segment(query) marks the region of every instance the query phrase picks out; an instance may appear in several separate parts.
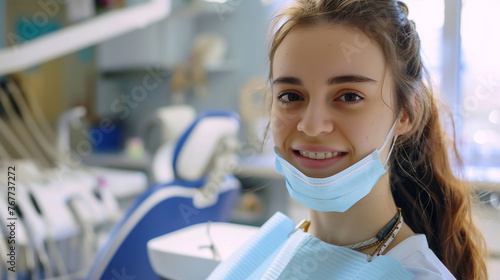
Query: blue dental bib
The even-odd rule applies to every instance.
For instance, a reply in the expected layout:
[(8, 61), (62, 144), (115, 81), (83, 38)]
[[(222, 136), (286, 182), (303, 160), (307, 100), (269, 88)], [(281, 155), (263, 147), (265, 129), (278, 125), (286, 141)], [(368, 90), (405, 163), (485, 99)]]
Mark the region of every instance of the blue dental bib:
[(295, 228), (294, 222), (282, 213), (276, 212), (259, 230), (253, 237), (225, 261), (220, 264), (210, 275), (208, 279), (212, 280), (226, 279), (230, 280), (257, 279), (275, 280), (312, 279), (370, 279), (401, 280), (412, 279), (414, 275), (395, 259), (384, 255), (375, 258), (372, 262), (368, 262), (365, 254), (339, 246), (326, 243), (300, 230), (287, 237)]

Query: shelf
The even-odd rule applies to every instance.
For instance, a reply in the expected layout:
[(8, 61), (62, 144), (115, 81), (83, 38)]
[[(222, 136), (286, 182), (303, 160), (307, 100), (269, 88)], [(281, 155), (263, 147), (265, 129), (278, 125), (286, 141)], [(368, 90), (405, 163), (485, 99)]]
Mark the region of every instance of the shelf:
[[(101, 69), (100, 71), (102, 75), (107, 78), (119, 77), (132, 75), (145, 74), (149, 74), (148, 69), (152, 68), (156, 70), (156, 66), (148, 65), (139, 66), (137, 65), (131, 66), (124, 65), (124, 66), (115, 68)], [(231, 61), (227, 61), (217, 65), (210, 65), (205, 68), (207, 74), (215, 74), (229, 72), (236, 70), (235, 64)], [(169, 73), (173, 71), (174, 67), (170, 66), (160, 66), (158, 70)]]
[(217, 5), (229, 5), (225, 3), (212, 2), (206, 1), (198, 1), (193, 3), (177, 12), (170, 18), (177, 19), (175, 18), (185, 17), (208, 16), (219, 16), (233, 13), (232, 11), (224, 10), (220, 7), (218, 9)]
[(13, 73), (24, 70), (42, 63), (99, 43), (129, 32), (135, 30), (143, 28), (153, 23), (166, 18), (170, 14), (171, 6), (171, 0), (151, 0), (147, 3), (128, 7), (106, 13), (80, 23), (62, 29), (35, 39), (25, 43), (6, 48), (0, 50), (0, 75)]
[(126, 154), (122, 153), (93, 153), (83, 158), (84, 163), (90, 166), (95, 166), (115, 168), (130, 170), (148, 171), (151, 161), (151, 156), (147, 154), (140, 158), (129, 158)]

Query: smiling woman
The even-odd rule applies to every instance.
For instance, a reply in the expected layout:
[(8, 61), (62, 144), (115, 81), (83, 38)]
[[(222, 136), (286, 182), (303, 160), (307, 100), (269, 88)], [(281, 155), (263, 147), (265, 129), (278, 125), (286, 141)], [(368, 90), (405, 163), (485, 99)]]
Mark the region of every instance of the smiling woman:
[[(318, 26), (297, 28), (286, 37), (277, 49), (273, 61), (273, 97), (271, 128), (277, 152), (294, 166), (302, 166), (301, 170), (307, 175), (318, 178), (330, 176), (343, 170), (381, 146), (396, 118), (391, 93), (391, 74), (387, 73), (383, 53), (375, 42), (366, 43), (362, 51), (355, 55), (347, 56), (340, 45), (344, 42), (353, 42), (355, 36), (361, 34), (361, 30), (340, 26)], [(305, 157), (301, 153), (311, 155), (330, 153), (336, 153), (337, 157), (321, 161), (311, 160), (311, 156)], [(408, 127), (407, 117), (401, 119), (395, 130), (400, 133)]]
[[(310, 209), (310, 219), (300, 224), (291, 234), (277, 238), (279, 217), (273, 218), (261, 228), (261, 234), (239, 253), (258, 264), (253, 271), (247, 263), (248, 277), (238, 271), (239, 279), (284, 279), (301, 269), (308, 271), (302, 279), (488, 279), (483, 256), (485, 252), (483, 238), (472, 222), (469, 187), (454, 175), (450, 166), (448, 148), (452, 146), (451, 155), (459, 158), (454, 142), (450, 142), (440, 124), (437, 101), (425, 78), (426, 73), (420, 53), (420, 41), (413, 22), (407, 20), (408, 8), (403, 2), (391, 0), (295, 0), (278, 12), (271, 22), (274, 30), (269, 53), (272, 102), (270, 128), (275, 144), (276, 170), (285, 176), (287, 189), (292, 197)], [(259, 258), (257, 252), (266, 248), (258, 243), (271, 236), (277, 239), (278, 246), (269, 258)], [(240, 270), (237, 261), (223, 263), (212, 275), (213, 279), (227, 279), (225, 272)], [(233, 259), (245, 259), (239, 255)]]

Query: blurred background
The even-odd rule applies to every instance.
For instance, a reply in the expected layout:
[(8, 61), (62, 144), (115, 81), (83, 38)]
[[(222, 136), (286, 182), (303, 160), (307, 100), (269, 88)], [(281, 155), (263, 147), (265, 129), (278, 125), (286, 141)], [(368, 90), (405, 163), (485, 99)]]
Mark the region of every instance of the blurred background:
[[(0, 279), (82, 279), (88, 277), (89, 271), (107, 270), (96, 265), (109, 250), (110, 237), (117, 233), (138, 207), (159, 189), (172, 182), (188, 189), (196, 182), (201, 190), (209, 189), (211, 178), (220, 173), (235, 180), (238, 191), (226, 208), (221, 205), (224, 186), (215, 192), (219, 199), (214, 205), (230, 212), (225, 214), (211, 212), (202, 220), (225, 221), (258, 227), (278, 210), (298, 221), (309, 214), (303, 207), (289, 198), (282, 177), (274, 171), (273, 141), (263, 138), (268, 121), (265, 88), (268, 71), (266, 25), (274, 11), (285, 1), (255, 0), (0, 0), (0, 157), (2, 169), (7, 174), (13, 166), (17, 167), (16, 180), (3, 176), (0, 209), (3, 224), (8, 218), (18, 217), (15, 235), (19, 246), (16, 250), (18, 274), (14, 277), (1, 265)], [(500, 276), (500, 101), (500, 36), (497, 31), (500, 26), (500, 0), (405, 0), (410, 12), (409, 17), (415, 21), (422, 41), (422, 51), (436, 91), (448, 107), (455, 121), (454, 129), (448, 120), (445, 125), (454, 135), (464, 162), (463, 176), (472, 183), (480, 200), (474, 209), (480, 229), (486, 237), (490, 251), (490, 279)], [(14, 197), (9, 192), (13, 186), (16, 192), (15, 214), (7, 211)], [(213, 129), (223, 118), (229, 118), (238, 124), (224, 123), (224, 129)], [(109, 278), (102, 276), (89, 277), (95, 279), (111, 279), (121, 269), (111, 269)], [(175, 228), (163, 230), (162, 234), (196, 223), (186, 221)], [(7, 242), (12, 231), (3, 227), (0, 234)], [(0, 247), (3, 259), (10, 246), (4, 242)], [(194, 197), (192, 212), (201, 211)]]

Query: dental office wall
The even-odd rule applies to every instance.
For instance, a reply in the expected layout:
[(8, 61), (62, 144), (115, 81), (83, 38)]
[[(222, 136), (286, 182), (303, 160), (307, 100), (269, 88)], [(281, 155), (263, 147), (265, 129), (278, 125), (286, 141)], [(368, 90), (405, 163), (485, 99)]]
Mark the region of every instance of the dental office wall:
[[(194, 107), (197, 112), (217, 108), (238, 111), (239, 93), (243, 85), (249, 78), (257, 76), (264, 80), (267, 72), (266, 49), (266, 25), (272, 11), (269, 7), (263, 6), (260, 1), (228, 1), (227, 7), (221, 12), (203, 15), (196, 19), (195, 34), (214, 33), (225, 39), (227, 46), (227, 54), (224, 59), (228, 63), (219, 70), (208, 71), (206, 75), (209, 86), (208, 96), (199, 98), (195, 93), (189, 91), (184, 95), (185, 103)], [(96, 106), (98, 115), (102, 117), (109, 117), (122, 120), (127, 128), (125, 132), (126, 137), (131, 136), (138, 133), (145, 119), (153, 110), (173, 103), (172, 93), (169, 87), (172, 75), (171, 69), (164, 69), (153, 64), (141, 68), (156, 69), (151, 71), (128, 72), (116, 75), (112, 74), (99, 79)], [(157, 74), (159, 84), (147, 90), (147, 97), (139, 102), (131, 102), (127, 105), (123, 98), (129, 98), (135, 87), (143, 85), (143, 79), (153, 72)], [(191, 50), (191, 45), (187, 44), (183, 47)], [(181, 41), (181, 37), (168, 39)]]

